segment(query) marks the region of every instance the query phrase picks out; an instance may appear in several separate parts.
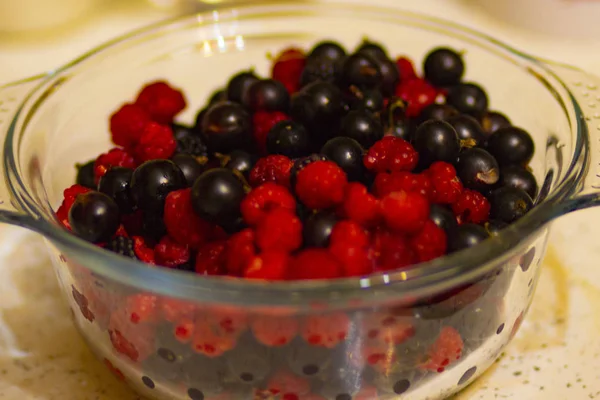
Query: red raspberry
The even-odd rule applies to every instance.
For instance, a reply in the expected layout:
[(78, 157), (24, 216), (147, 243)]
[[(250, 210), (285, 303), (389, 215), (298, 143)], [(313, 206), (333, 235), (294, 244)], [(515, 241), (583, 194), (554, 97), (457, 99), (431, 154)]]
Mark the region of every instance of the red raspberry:
[(253, 116), (253, 132), (255, 141), (261, 152), (266, 153), (266, 142), (267, 136), (272, 127), (279, 122), (289, 120), (289, 116), (281, 112), (276, 112), (258, 111)]
[(336, 163), (329, 161), (317, 161), (311, 163), (298, 172), (295, 187), (296, 194), (303, 203), (308, 207), (312, 209), (326, 209), (341, 203), (344, 199), (344, 194), (347, 183), (347, 178), (345, 173)]
[(374, 234), (372, 249), (373, 254), (377, 261), (377, 265), (378, 269), (385, 271), (404, 268), (417, 262), (417, 257), (414, 251), (411, 247), (407, 239), (402, 235), (381, 230), (377, 230)]
[(306, 317), (303, 322), (301, 328), (301, 335), (308, 344), (332, 348), (346, 339), (351, 324), (348, 316), (344, 313), (332, 313), (334, 314), (318, 315)]
[(196, 258), (195, 269), (196, 273), (203, 275), (225, 275), (226, 273), (225, 265), (227, 245), (226, 241), (215, 241), (206, 243), (199, 248)]
[(342, 273), (344, 277), (364, 276), (373, 272), (373, 262), (366, 249), (362, 246), (350, 245), (340, 242), (330, 243), (329, 250), (331, 253), (339, 262), (343, 269)]
[(397, 59), (396, 62), (400, 75), (401, 82), (406, 82), (413, 79), (417, 78), (417, 76), (413, 62), (408, 57), (402, 56)]
[(125, 311), (132, 324), (145, 323), (152, 323), (157, 321), (158, 315), (158, 298), (154, 295), (140, 293), (135, 295), (129, 296), (125, 299)]
[(393, 192), (397, 191), (416, 192), (421, 194), (428, 199), (432, 197), (432, 184), (428, 175), (422, 174), (414, 174), (407, 172), (402, 171), (389, 174), (387, 173), (381, 173), (377, 174), (374, 184), (374, 193), (381, 198)]
[(375, 143), (364, 156), (363, 162), (367, 169), (377, 172), (381, 172), (412, 171), (418, 163), (418, 154), (411, 144), (404, 140), (393, 136), (386, 136)]
[(153, 248), (149, 247), (146, 243), (143, 237), (137, 236), (133, 236), (134, 246), (134, 251), (138, 259), (146, 263), (151, 264), (155, 264), (155, 257)]
[(65, 227), (70, 230), (70, 225), (68, 219), (68, 215), (71, 208), (76, 198), (79, 194), (83, 194), (88, 192), (91, 190), (81, 185), (76, 184), (69, 187), (64, 190), (63, 195), (63, 200), (61, 204), (56, 213), (57, 218), (63, 225)]
[(161, 81), (157, 81), (148, 84), (142, 88), (136, 100), (136, 104), (146, 110), (154, 121), (163, 124), (167, 124), (171, 123), (176, 115), (186, 107), (186, 101), (182, 92), (170, 86), (167, 82)]
[(96, 183), (98, 183), (101, 177), (112, 167), (123, 167), (132, 169), (136, 167), (134, 157), (125, 150), (120, 148), (114, 148), (105, 153), (101, 154), (96, 160), (94, 164), (94, 174)]
[(228, 239), (226, 259), (226, 268), (229, 275), (236, 276), (241, 276), (249, 263), (254, 257), (256, 252), (255, 247), (255, 232), (250, 229), (245, 229), (234, 234)]
[(341, 277), (343, 273), (341, 263), (330, 253), (324, 249), (306, 249), (297, 254), (290, 262), (288, 277), (294, 280), (319, 279), (331, 279)]
[(135, 104), (125, 104), (110, 117), (110, 128), (112, 140), (116, 145), (129, 148), (135, 145), (139, 140), (143, 132), (145, 127), (151, 120), (147, 112), (141, 107)]
[(166, 198), (164, 210), (164, 221), (168, 234), (178, 243), (189, 246), (193, 249), (197, 249), (210, 238), (214, 229), (212, 225), (198, 217), (193, 210), (191, 202), (191, 188), (170, 192)]
[(267, 182), (249, 192), (242, 202), (240, 208), (245, 222), (250, 225), (255, 225), (264, 217), (266, 213), (274, 209), (283, 208), (295, 212), (296, 206), (296, 202), (294, 198), (286, 188), (271, 182)]
[(406, 114), (409, 117), (417, 117), (425, 107), (434, 103), (439, 95), (438, 90), (425, 80), (420, 78), (410, 79), (410, 80), (401, 82), (396, 88), (395, 94), (407, 103)]
[(249, 175), (249, 182), (252, 187), (256, 187), (268, 182), (272, 182), (288, 188), (290, 184), (290, 175), (293, 162), (288, 157), (281, 155), (269, 155), (258, 160)]
[(349, 183), (346, 187), (344, 202), (342, 204), (340, 208), (340, 213), (345, 217), (362, 225), (362, 226), (369, 227), (376, 223), (379, 215), (379, 205), (377, 199), (367, 191), (367, 188), (363, 185), (359, 183)]
[(433, 163), (425, 173), (429, 176), (433, 187), (431, 201), (440, 204), (451, 204), (456, 202), (464, 187), (457, 176), (455, 167), (448, 163), (439, 161)]
[(262, 315), (254, 317), (251, 323), (251, 329), (256, 339), (261, 343), (267, 346), (274, 347), (284, 346), (293, 340), (297, 334), (299, 329), (297, 320), (293, 317), (275, 316), (270, 316)]
[(300, 78), (305, 65), (306, 59), (303, 51), (296, 48), (291, 48), (285, 50), (277, 56), (273, 65), (271, 77), (279, 81), (284, 84), (289, 93), (292, 94), (299, 90), (300, 84)]
[(248, 265), (244, 273), (244, 278), (267, 280), (281, 280), (285, 279), (289, 259), (289, 255), (285, 252), (274, 250), (261, 253), (253, 258)]
[(453, 362), (461, 358), (464, 345), (463, 341), (458, 331), (451, 327), (444, 327), (436, 340), (428, 350), (428, 358), (425, 363), (420, 367), (423, 369), (433, 371), (440, 373)]
[(429, 217), (430, 207), (426, 197), (418, 193), (412, 192), (399, 191), (391, 193), (383, 198), (380, 203), (382, 216), (386, 225), (393, 230), (405, 233), (411, 233), (420, 230)]
[(452, 210), (456, 216), (459, 223), (473, 223), (478, 224), (486, 222), (489, 218), (490, 208), (490, 202), (480, 193), (473, 190), (465, 189), (460, 195), (457, 200), (452, 206)]
[(258, 224), (256, 230), (256, 242), (259, 248), (264, 251), (271, 250), (279, 250), (283, 252), (290, 252), (299, 248), (302, 243), (302, 224), (299, 218), (292, 212), (286, 209), (280, 208), (273, 210), (266, 214), (264, 218)]
[(418, 257), (419, 262), (426, 262), (442, 256), (446, 253), (447, 247), (447, 239), (445, 231), (437, 226), (433, 221), (428, 220), (419, 232), (410, 239), (410, 242)]
[(363, 227), (359, 224), (353, 221), (340, 221), (334, 226), (330, 238), (330, 244), (343, 244), (349, 246), (356, 246), (360, 248), (368, 246), (369, 238)]
[(155, 159), (169, 159), (175, 152), (177, 144), (172, 131), (170, 127), (153, 122), (150, 122), (146, 127), (134, 149), (134, 153), (138, 162), (141, 163)]
[(188, 246), (176, 243), (168, 236), (164, 236), (155, 247), (154, 251), (155, 253), (155, 260), (158, 265), (169, 267), (175, 267), (189, 261), (190, 257), (190, 251)]

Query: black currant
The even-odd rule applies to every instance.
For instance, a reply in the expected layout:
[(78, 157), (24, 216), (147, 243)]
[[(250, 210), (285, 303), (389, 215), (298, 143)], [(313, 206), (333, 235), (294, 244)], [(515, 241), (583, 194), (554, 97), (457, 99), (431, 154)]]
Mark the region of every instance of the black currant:
[(338, 137), (329, 140), (321, 149), (321, 153), (341, 167), (347, 175), (348, 181), (363, 181), (365, 176), (366, 172), (363, 162), (364, 149), (358, 141), (348, 137)]
[(447, 122), (451, 124), (455, 129), (458, 135), (459, 139), (463, 141), (467, 147), (472, 147), (483, 143), (485, 139), (485, 135), (479, 122), (474, 118), (468, 115), (463, 114), (448, 118)]
[(478, 148), (471, 148), (463, 151), (459, 154), (456, 166), (457, 175), (466, 188), (480, 191), (484, 191), (490, 188), (498, 182), (500, 173), (499, 167), (495, 158), (485, 150)]
[(499, 220), (489, 220), (489, 221), (485, 223), (485, 228), (491, 237), (492, 236), (497, 236), (500, 232), (502, 230), (509, 226), (509, 224)]
[(449, 123), (439, 120), (430, 120), (421, 124), (416, 130), (414, 140), (414, 147), (419, 153), (419, 162), (422, 167), (427, 167), (432, 163), (436, 161), (443, 161), (453, 163), (455, 162), (460, 150), (460, 142), (456, 131)]
[(444, 87), (454, 85), (460, 82), (465, 70), (465, 65), (461, 55), (457, 52), (448, 48), (436, 48), (429, 53), (424, 60), (423, 69), (426, 79), (436, 86), (440, 86)]
[(246, 92), (251, 85), (259, 80), (252, 70), (240, 72), (232, 77), (229, 81), (226, 89), (227, 95), (227, 99), (232, 102), (241, 103), (244, 97)]
[(527, 169), (519, 165), (512, 165), (501, 168), (500, 173), (500, 178), (498, 184), (500, 187), (507, 186), (518, 188), (524, 190), (533, 199), (535, 199), (537, 194), (538, 188), (537, 182), (535, 176)]
[(340, 128), (339, 135), (354, 139), (367, 149), (383, 137), (384, 132), (382, 124), (376, 116), (370, 112), (365, 110), (355, 110), (350, 112), (342, 119)]
[(95, 160), (91, 160), (84, 164), (76, 164), (77, 174), (76, 179), (76, 183), (87, 188), (95, 190), (97, 186), (95, 180), (95, 174), (94, 170)]
[(250, 114), (239, 104), (231, 102), (220, 102), (210, 107), (202, 120), (202, 133), (208, 147), (212, 152), (227, 153), (236, 149), (246, 147), (252, 138), (252, 122)]
[(359, 47), (354, 51), (357, 53), (361, 53), (366, 54), (372, 58), (376, 60), (380, 60), (389, 59), (387, 51), (384, 46), (380, 43), (375, 42), (368, 40), (363, 40)]
[(397, 137), (403, 139), (407, 141), (411, 141), (414, 133), (414, 127), (411, 121), (407, 119), (408, 120), (399, 120), (393, 121), (391, 125), (384, 125), (384, 136), (392, 136)]
[(175, 163), (169, 160), (156, 159), (154, 160), (146, 161), (135, 169), (132, 175), (130, 186), (132, 196), (137, 207), (144, 210), (162, 210), (164, 206), (164, 201), (167, 195), (172, 191), (178, 190), (186, 187), (186, 179), (184, 174)]
[(397, 65), (394, 61), (387, 59), (383, 60), (378, 60), (377, 64), (382, 78), (381, 89), (386, 96), (390, 96), (394, 93), (396, 88), (400, 81), (400, 73), (398, 69)]
[(458, 223), (454, 214), (449, 208), (442, 205), (436, 204), (431, 204), (430, 209), (430, 218), (437, 226), (445, 231), (449, 236), (458, 227)]
[(212, 93), (209, 97), (208, 101), (208, 105), (212, 105), (218, 102), (227, 100), (228, 99), (227, 90), (226, 88), (221, 88), (212, 92)]
[(184, 176), (187, 183), (186, 187), (191, 187), (197, 178), (201, 175), (204, 170), (203, 165), (193, 156), (189, 154), (181, 153), (179, 154), (175, 154), (171, 159), (177, 166), (182, 172)]
[(341, 75), (341, 82), (346, 87), (356, 86), (360, 88), (370, 88), (382, 86), (382, 76), (377, 61), (368, 55), (363, 53), (356, 53), (346, 58), (342, 66)]
[(433, 104), (426, 106), (421, 112), (418, 117), (418, 121), (421, 123), (431, 119), (438, 120), (442, 120), (446, 121), (453, 117), (459, 115), (459, 112), (453, 107), (449, 105), (445, 104), (441, 104), (433, 103)]
[(119, 208), (112, 198), (103, 193), (91, 191), (86, 193), (78, 195), (70, 210), (68, 215), (69, 223), (74, 233), (81, 238), (92, 243), (98, 243), (108, 241), (114, 234), (117, 230), (120, 224), (120, 217)]
[(502, 128), (506, 128), (512, 126), (511, 121), (503, 114), (499, 112), (495, 111), (487, 111), (482, 118), (482, 127), (485, 133), (491, 134)]
[(346, 57), (346, 50), (338, 43), (331, 41), (323, 41), (316, 44), (310, 52), (307, 57), (307, 63), (314, 59), (324, 58), (334, 62), (338, 62), (343, 61)]
[(365, 110), (369, 111), (373, 113), (377, 113), (382, 111), (384, 107), (384, 96), (382, 92), (378, 89), (371, 89), (361, 90), (357, 88), (351, 88), (350, 91), (351, 93), (349, 101), (351, 110)]
[(231, 170), (237, 170), (247, 179), (250, 172), (254, 165), (256, 161), (256, 157), (250, 153), (240, 150), (235, 150), (229, 154), (229, 159), (224, 167)]
[(304, 225), (303, 231), (304, 245), (306, 247), (327, 247), (329, 244), (329, 240), (334, 227), (337, 221), (337, 217), (334, 213), (326, 211), (320, 212), (310, 216)]
[(98, 186), (98, 191), (107, 195), (113, 199), (118, 206), (121, 213), (126, 214), (131, 213), (134, 209), (135, 205), (131, 193), (130, 186), (133, 170), (129, 168), (119, 167), (111, 167), (100, 179)]
[(489, 233), (484, 227), (474, 224), (469, 223), (458, 226), (451, 235), (448, 235), (448, 252), (450, 253), (469, 248), (476, 245), (490, 237)]
[(341, 118), (344, 111), (344, 105), (342, 93), (339, 88), (332, 84), (327, 82), (314, 82), (301, 90), (292, 97), (290, 115), (294, 120), (302, 124), (309, 132), (312, 141), (319, 147), (338, 130)]
[(259, 80), (251, 84), (246, 91), (243, 97), (242, 104), (249, 109), (255, 111), (276, 111), (287, 112), (290, 106), (290, 96), (285, 86), (279, 81), (272, 79), (265, 79), (263, 80)]
[(487, 150), (494, 155), (498, 162), (501, 166), (516, 165), (525, 165), (530, 161), (534, 154), (535, 146), (532, 137), (524, 130), (520, 128), (511, 126), (506, 128), (501, 128), (489, 137), (487, 145)]
[(267, 150), (269, 154), (277, 154), (284, 155), (290, 158), (296, 158), (305, 156), (310, 153), (310, 141), (308, 132), (303, 125), (297, 122), (289, 120), (285, 120), (275, 124), (267, 134), (266, 144)]
[(479, 85), (472, 83), (460, 83), (450, 89), (446, 100), (448, 104), (454, 107), (460, 112), (468, 114), (478, 118), (484, 115), (487, 110), (488, 104), (488, 98), (486, 93)]
[(533, 206), (533, 202), (531, 198), (524, 190), (517, 188), (506, 186), (492, 192), (489, 199), (490, 201), (490, 218), (499, 220), (509, 224), (519, 219), (531, 210)]
[(340, 64), (325, 57), (315, 58), (308, 59), (300, 77), (300, 86), (304, 87), (314, 82), (321, 81), (332, 83), (337, 81), (339, 76)]
[(191, 196), (193, 209), (199, 217), (209, 222), (217, 224), (221, 226), (230, 226), (236, 223), (240, 216), (240, 204), (245, 194), (244, 187), (241, 181), (231, 170), (223, 168), (217, 168), (205, 172), (198, 178), (192, 187)]

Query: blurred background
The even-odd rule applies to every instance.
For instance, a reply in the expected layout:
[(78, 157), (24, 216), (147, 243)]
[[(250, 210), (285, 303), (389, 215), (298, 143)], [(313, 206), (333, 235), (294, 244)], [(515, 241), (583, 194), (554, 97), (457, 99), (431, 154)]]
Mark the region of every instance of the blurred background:
[[(236, 4), (253, 0), (0, 0), (0, 84), (50, 70), (63, 64), (99, 44), (136, 28), (181, 14), (212, 9), (215, 5)], [(483, 31), (540, 56), (575, 64), (594, 72), (600, 73), (600, 44), (600, 1), (590, 0), (401, 0), (348, 0), (416, 10), (445, 18)], [(313, 1), (339, 1), (335, 0), (308, 0)]]

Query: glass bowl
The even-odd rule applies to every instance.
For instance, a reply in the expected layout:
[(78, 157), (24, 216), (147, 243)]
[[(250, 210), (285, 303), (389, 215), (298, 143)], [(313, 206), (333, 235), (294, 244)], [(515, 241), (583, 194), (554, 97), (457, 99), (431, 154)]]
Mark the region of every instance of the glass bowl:
[[(517, 331), (533, 298), (548, 235), (549, 223), (561, 214), (599, 204), (598, 181), (600, 102), (599, 80), (571, 67), (540, 61), (482, 34), (447, 22), (397, 10), (347, 4), (278, 3), (222, 8), (149, 27), (116, 40), (86, 54), (65, 67), (0, 89), (0, 131), (4, 137), (0, 221), (32, 229), (47, 238), (59, 283), (73, 311), (74, 322), (97, 356), (121, 379), (147, 398), (174, 399), (434, 399), (446, 397), (464, 387), (490, 366)], [(109, 148), (108, 116), (146, 82), (163, 77), (186, 91), (190, 106), (180, 119), (190, 122), (210, 91), (239, 69), (254, 66), (259, 73), (268, 74), (268, 55), (292, 44), (308, 47), (322, 38), (333, 38), (352, 48), (365, 36), (384, 42), (390, 50), (420, 60), (433, 46), (446, 45), (465, 51), (468, 79), (482, 83), (490, 94), (492, 108), (505, 112), (518, 125), (532, 133), (537, 149), (532, 166), (541, 188), (534, 210), (497, 236), (473, 248), (407, 270), (354, 279), (281, 283), (261, 283), (221, 277), (201, 277), (178, 271), (154, 268), (100, 249), (61, 229), (52, 211), (61, 201), (62, 190), (74, 181), (75, 165)]]

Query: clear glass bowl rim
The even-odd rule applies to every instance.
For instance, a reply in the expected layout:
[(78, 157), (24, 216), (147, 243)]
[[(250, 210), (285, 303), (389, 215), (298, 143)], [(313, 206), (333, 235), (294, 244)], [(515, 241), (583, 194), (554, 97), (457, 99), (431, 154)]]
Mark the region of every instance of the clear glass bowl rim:
[[(93, 49), (61, 68), (34, 78), (43, 80), (29, 94), (18, 109), (9, 127), (4, 147), (4, 173), (13, 199), (21, 210), (27, 210), (36, 220), (32, 223), (22, 222), (54, 242), (66, 255), (100, 275), (143, 290), (194, 301), (213, 302), (230, 301), (245, 305), (290, 306), (306, 305), (307, 301), (328, 302), (330, 306), (346, 304), (348, 300), (362, 299), (361, 304), (384, 301), (401, 295), (413, 299), (459, 286), (486, 274), (496, 265), (513, 257), (519, 244), (539, 230), (552, 219), (569, 211), (561, 206), (574, 192), (585, 170), (588, 137), (580, 108), (566, 85), (540, 60), (478, 31), (444, 20), (417, 13), (390, 8), (337, 1), (329, 4), (304, 2), (263, 2), (251, 4), (216, 6), (213, 10), (236, 9), (236, 20), (269, 17), (314, 14), (324, 11), (356, 14), (363, 18), (401, 18), (426, 27), (467, 38), (472, 42), (523, 64), (533, 78), (541, 80), (554, 92), (568, 117), (575, 140), (571, 164), (566, 169), (564, 177), (544, 200), (522, 219), (503, 230), (501, 234), (473, 248), (418, 265), (408, 270), (380, 273), (362, 278), (343, 278), (332, 280), (277, 282), (255, 281), (229, 277), (193, 276), (189, 273), (163, 268), (152, 268), (141, 262), (116, 255), (84, 241), (61, 228), (56, 221), (47, 221), (43, 216), (47, 210), (29, 194), (19, 172), (19, 162), (14, 150), (14, 143), (35, 108), (27, 110), (27, 103), (38, 95), (48, 82), (100, 54), (120, 44), (189, 28), (190, 24), (196, 25), (212, 22), (211, 16), (213, 11), (166, 20), (129, 33)], [(233, 300), (231, 293), (246, 294), (238, 300)], [(17, 129), (22, 120), (26, 121), (21, 128)], [(93, 265), (85, 262), (94, 259)]]

